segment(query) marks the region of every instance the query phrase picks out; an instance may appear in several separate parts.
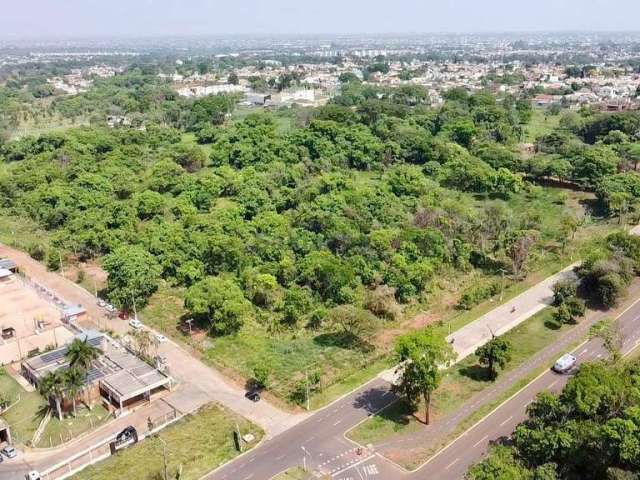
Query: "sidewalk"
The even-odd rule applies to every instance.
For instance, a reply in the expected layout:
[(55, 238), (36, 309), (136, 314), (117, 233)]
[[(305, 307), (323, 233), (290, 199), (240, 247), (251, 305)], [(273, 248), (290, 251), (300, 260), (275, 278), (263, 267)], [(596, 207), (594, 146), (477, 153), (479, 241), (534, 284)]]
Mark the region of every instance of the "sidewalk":
[(476, 349), (491, 340), (492, 334), (498, 336), (512, 329), (551, 304), (553, 300), (553, 286), (559, 281), (576, 277), (572, 270), (580, 263), (574, 263), (552, 276), (547, 278), (504, 304), (496, 308), (448, 336), (447, 340), (451, 343), (457, 356), (457, 362), (474, 353)]

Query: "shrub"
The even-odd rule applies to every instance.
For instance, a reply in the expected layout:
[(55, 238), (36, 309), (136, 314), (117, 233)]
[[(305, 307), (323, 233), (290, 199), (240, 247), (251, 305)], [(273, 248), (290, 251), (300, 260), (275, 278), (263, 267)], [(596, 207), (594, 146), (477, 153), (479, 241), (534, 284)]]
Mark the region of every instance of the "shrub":
[(46, 255), (46, 250), (45, 248), (42, 244), (36, 243), (32, 244), (28, 247), (28, 252), (30, 256), (34, 259), (38, 261), (41, 261), (45, 259)]
[(496, 282), (486, 284), (473, 287), (464, 292), (456, 307), (460, 309), (469, 310), (483, 301), (488, 299), (497, 294), (500, 290), (500, 284)]

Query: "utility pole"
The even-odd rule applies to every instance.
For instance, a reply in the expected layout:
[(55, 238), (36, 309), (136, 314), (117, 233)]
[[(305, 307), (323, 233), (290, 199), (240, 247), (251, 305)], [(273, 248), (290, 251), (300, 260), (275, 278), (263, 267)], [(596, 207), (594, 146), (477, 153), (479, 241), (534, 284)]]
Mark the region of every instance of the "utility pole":
[(504, 289), (504, 277), (505, 271), (502, 267), (500, 270), (501, 274), (501, 290), (500, 297), (500, 301), (501, 303), (503, 299)]
[(306, 369), (305, 373), (306, 381), (305, 380), (306, 402), (306, 410), (309, 411), (310, 409), (310, 402), (309, 397), (310, 393), (308, 372)]
[(239, 425), (236, 421), (235, 427), (236, 426), (237, 437), (238, 439), (238, 445), (241, 453), (242, 451), (242, 437), (240, 431)]
[(168, 480), (167, 456), (167, 445), (165, 441), (159, 436), (158, 435), (158, 440), (162, 443), (163, 447), (163, 462), (164, 480)]
[(60, 251), (58, 252), (59, 256), (59, 260), (61, 273), (64, 278), (65, 276), (64, 270), (61, 253)]
[(136, 307), (135, 298), (132, 293), (131, 298), (132, 296), (132, 301), (134, 313), (134, 319), (137, 320), (138, 320), (137, 312)]

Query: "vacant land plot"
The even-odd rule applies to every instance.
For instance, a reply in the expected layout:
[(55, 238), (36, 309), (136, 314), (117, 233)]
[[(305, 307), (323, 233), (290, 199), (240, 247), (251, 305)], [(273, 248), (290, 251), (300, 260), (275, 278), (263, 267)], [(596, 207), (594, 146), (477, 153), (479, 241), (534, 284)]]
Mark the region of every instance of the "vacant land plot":
[(0, 364), (4, 365), (18, 360), (25, 357), (30, 351), (41, 351), (50, 346), (60, 346), (74, 335), (62, 325), (60, 311), (55, 307), (50, 298), (43, 296), (30, 286), (26, 284), (15, 274), (7, 281), (0, 283), (0, 329), (13, 329), (14, 337), (0, 341)]
[(530, 123), (524, 127), (525, 135), (525, 141), (532, 143), (538, 138), (549, 133), (559, 125), (561, 115), (546, 115), (547, 110), (540, 108), (534, 108)]
[(126, 472), (126, 478), (141, 480), (150, 480), (163, 477), (163, 444), (160, 439), (165, 440), (167, 447), (168, 478), (176, 478), (177, 472), (181, 471), (180, 480), (197, 480), (205, 474), (238, 455), (233, 438), (233, 434), (237, 423), (242, 434), (251, 433), (255, 436), (255, 440), (244, 448), (250, 448), (256, 445), (262, 436), (262, 432), (256, 426), (218, 406), (213, 405), (204, 408), (198, 412), (161, 431), (157, 437), (150, 437), (137, 445), (118, 454), (73, 476), (73, 480), (114, 480), (114, 472)]

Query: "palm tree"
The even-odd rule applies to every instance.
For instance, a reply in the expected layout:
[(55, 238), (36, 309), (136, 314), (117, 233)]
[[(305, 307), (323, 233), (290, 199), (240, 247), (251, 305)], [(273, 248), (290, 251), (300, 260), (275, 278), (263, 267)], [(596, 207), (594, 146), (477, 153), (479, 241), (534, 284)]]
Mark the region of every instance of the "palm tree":
[(68, 361), (71, 368), (74, 369), (79, 369), (85, 372), (89, 370), (96, 359), (101, 355), (102, 351), (98, 348), (88, 343), (87, 339), (82, 340), (76, 338), (70, 345), (65, 356)]
[(65, 375), (59, 370), (48, 373), (40, 382), (39, 389), (40, 394), (48, 398), (50, 402), (54, 400), (59, 420), (62, 420), (62, 413), (61, 402), (64, 394), (66, 383)]
[(70, 396), (72, 400), (74, 417), (78, 416), (77, 415), (76, 406), (76, 398), (79, 392), (81, 392), (84, 388), (86, 375), (85, 371), (78, 368), (70, 368), (64, 371), (65, 384), (66, 392)]

